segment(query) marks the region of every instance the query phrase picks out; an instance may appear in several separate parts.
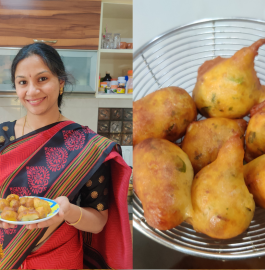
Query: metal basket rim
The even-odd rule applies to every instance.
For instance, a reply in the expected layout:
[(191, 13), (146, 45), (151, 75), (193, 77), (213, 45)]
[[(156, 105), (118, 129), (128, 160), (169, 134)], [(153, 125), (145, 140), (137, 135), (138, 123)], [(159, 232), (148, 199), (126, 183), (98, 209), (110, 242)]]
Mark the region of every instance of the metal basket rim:
[(155, 45), (157, 42), (161, 40), (167, 36), (172, 34), (173, 33), (186, 28), (189, 27), (209, 22), (218, 21), (229, 21), (233, 20), (238, 21), (245, 21), (258, 23), (263, 24), (265, 24), (265, 21), (260, 19), (249, 18), (243, 17), (230, 17), (224, 18), (219, 17), (215, 18), (210, 18), (199, 20), (194, 21), (190, 23), (175, 27), (157, 36), (146, 43), (142, 46), (135, 52), (133, 54), (133, 61), (134, 61), (143, 53), (148, 49)]

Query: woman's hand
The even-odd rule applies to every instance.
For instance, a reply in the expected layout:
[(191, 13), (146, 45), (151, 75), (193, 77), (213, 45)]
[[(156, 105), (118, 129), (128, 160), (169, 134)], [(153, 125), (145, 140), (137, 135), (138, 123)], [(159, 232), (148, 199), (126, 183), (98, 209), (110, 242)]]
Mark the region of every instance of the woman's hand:
[(7, 223), (5, 222), (0, 222), (0, 228), (8, 229), (11, 228), (15, 228), (16, 225)]
[(33, 224), (27, 225), (26, 226), (27, 229), (34, 229), (48, 227), (56, 223), (60, 223), (64, 220), (64, 216), (67, 214), (70, 209), (70, 203), (68, 198), (64, 196), (57, 197), (54, 201), (58, 203), (60, 208), (59, 213), (57, 214), (53, 217), (48, 220), (41, 222)]

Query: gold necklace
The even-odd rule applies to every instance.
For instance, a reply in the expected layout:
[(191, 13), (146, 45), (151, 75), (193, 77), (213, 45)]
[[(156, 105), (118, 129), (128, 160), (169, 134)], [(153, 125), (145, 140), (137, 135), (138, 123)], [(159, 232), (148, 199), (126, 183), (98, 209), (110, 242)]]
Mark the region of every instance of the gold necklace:
[[(26, 118), (27, 120), (27, 116), (26, 114), (24, 121), (22, 132), (22, 137), (24, 135), (24, 131), (25, 125), (27, 121)], [(59, 113), (59, 117), (57, 121), (55, 122), (59, 122), (61, 117), (61, 113)], [(32, 129), (33, 132), (33, 130), (29, 124), (27, 125), (31, 128), (29, 129)]]

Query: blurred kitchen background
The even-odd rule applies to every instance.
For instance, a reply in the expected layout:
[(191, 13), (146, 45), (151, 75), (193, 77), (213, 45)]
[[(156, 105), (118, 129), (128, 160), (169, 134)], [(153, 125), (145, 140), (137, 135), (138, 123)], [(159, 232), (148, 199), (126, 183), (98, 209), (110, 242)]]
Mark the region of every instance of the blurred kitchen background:
[[(92, 130), (117, 142), (122, 146), (123, 156), (128, 165), (132, 167), (132, 86), (129, 95), (125, 85), (133, 75), (127, 71), (132, 70), (132, 36), (132, 0), (55, 0), (51, 1), (41, 0), (0, 0), (0, 7), (0, 122), (11, 121), (24, 116), (26, 112), (16, 95), (15, 90), (11, 87), (10, 70), (12, 61), (19, 49), (25, 45), (40, 41), (48, 44), (57, 49), (63, 60), (67, 72), (71, 74), (75, 80), (73, 87), (68, 87), (64, 96), (61, 110), (63, 115), (82, 125), (89, 126)], [(103, 88), (100, 84), (106, 80), (109, 87)], [(123, 82), (120, 93), (116, 93), (120, 82)], [(131, 214), (131, 205), (128, 206)]]

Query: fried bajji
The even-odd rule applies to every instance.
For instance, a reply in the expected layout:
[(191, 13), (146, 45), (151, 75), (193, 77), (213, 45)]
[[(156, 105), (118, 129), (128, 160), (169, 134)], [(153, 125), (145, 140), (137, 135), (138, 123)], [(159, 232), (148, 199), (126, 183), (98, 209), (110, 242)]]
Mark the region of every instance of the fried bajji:
[(190, 95), (185, 90), (178, 87), (171, 86), (166, 88), (161, 89), (154, 92), (133, 103), (133, 145), (137, 144), (141, 141), (148, 138), (157, 138), (166, 139), (170, 141), (174, 141), (182, 137), (185, 133), (188, 125), (196, 119), (197, 113), (196, 106)]
[(0, 199), (0, 214), (2, 212), (5, 207), (9, 207), (9, 202), (5, 199)]
[(6, 199), (9, 203), (13, 200), (18, 200), (19, 202), (19, 196), (15, 194), (11, 194), (7, 196)]
[(17, 221), (18, 219), (18, 215), (14, 208), (9, 207), (5, 207), (2, 213), (1, 214), (1, 218), (6, 220), (13, 221)]
[(35, 209), (31, 210), (27, 209), (29, 210), (24, 210), (19, 213), (17, 219), (20, 221), (31, 221), (39, 219), (40, 217), (39, 213)]
[(230, 58), (226, 59), (218, 57), (216, 59), (207, 61), (199, 68), (197, 80), (193, 93), (193, 98), (199, 111), (203, 116), (208, 117), (241, 118), (247, 115), (252, 107), (262, 100), (263, 93), (261, 84), (254, 68), (254, 59), (260, 46), (261, 46), (265, 43), (265, 39), (260, 39), (249, 47), (245, 47), (238, 51)]
[(138, 195), (142, 203), (144, 211), (144, 215), (148, 224), (155, 228), (162, 230), (170, 229), (180, 224), (192, 214), (191, 197), (190, 191), (193, 178), (193, 170), (187, 155), (175, 144), (163, 139), (154, 139), (150, 138), (139, 143), (134, 150), (134, 179), (133, 183), (136, 194)]
[(182, 149), (188, 156), (190, 160), (194, 170), (195, 174), (201, 170), (202, 168), (216, 160), (218, 153), (224, 142), (228, 140), (232, 136), (238, 134), (244, 143), (244, 134), (246, 129), (247, 123), (244, 119), (235, 119), (237, 120), (222, 118), (210, 118), (208, 119), (191, 123), (188, 128), (186, 134), (182, 143)]
[(265, 208), (265, 159), (265, 155), (262, 155), (257, 158), (248, 163), (248, 164), (244, 165), (244, 174), (245, 182), (251, 194), (253, 194), (254, 200), (256, 204), (264, 208)]
[(43, 207), (44, 208), (46, 213), (47, 213), (46, 216), (51, 212), (51, 210), (50, 206), (48, 202), (40, 199), (38, 198), (34, 198), (34, 208), (36, 209), (40, 207)]
[(211, 237), (221, 239), (226, 239), (234, 237), (245, 231), (248, 227), (254, 215), (255, 205), (252, 194), (250, 194), (244, 181), (243, 168), (243, 163), (244, 151), (242, 142), (239, 136), (235, 136), (226, 141), (221, 148), (215, 161), (202, 169), (195, 177), (192, 186), (192, 203), (194, 211), (191, 223), (196, 231), (206, 234)]
[(14, 208), (15, 210), (16, 212), (20, 206), (20, 204), (19, 200), (11, 200), (10, 203), (10, 207)]
[(246, 148), (245, 159), (248, 163), (249, 162), (257, 157), (262, 156), (260, 155), (265, 154), (265, 101), (263, 101), (263, 102), (255, 106), (251, 109), (250, 115), (251, 117), (249, 121), (246, 133)]

